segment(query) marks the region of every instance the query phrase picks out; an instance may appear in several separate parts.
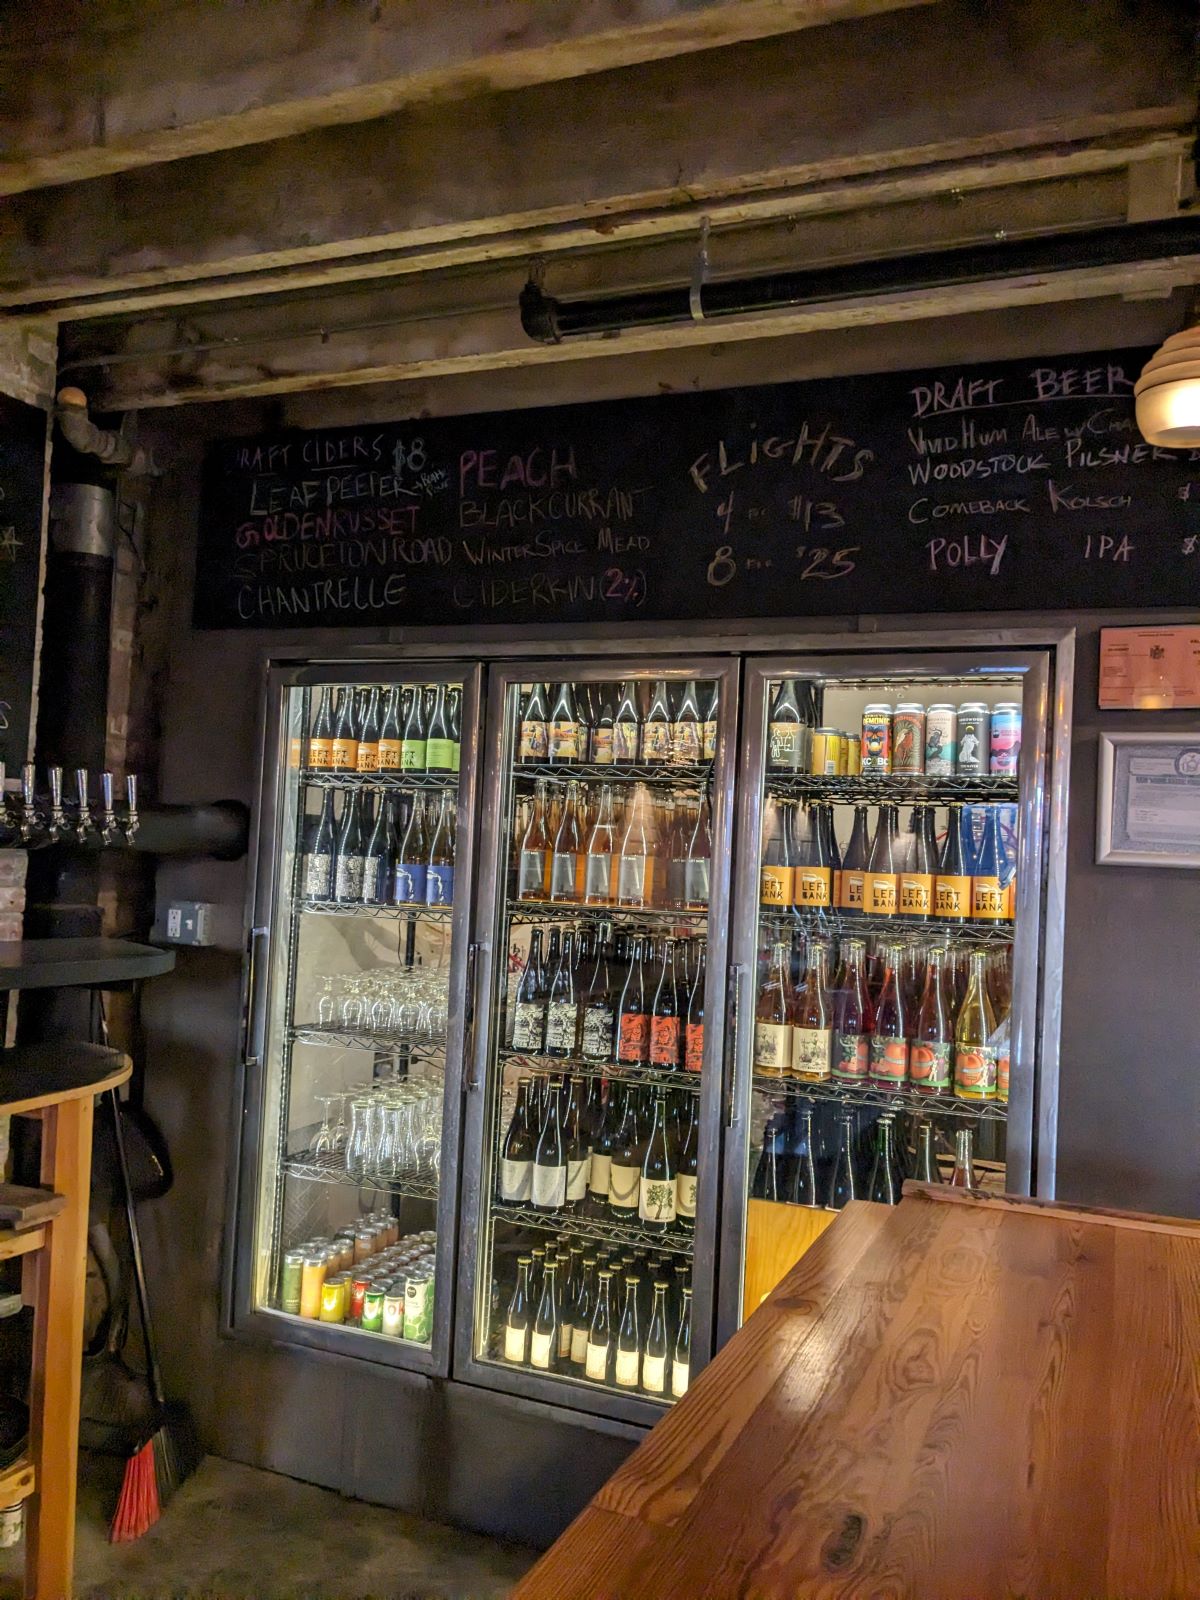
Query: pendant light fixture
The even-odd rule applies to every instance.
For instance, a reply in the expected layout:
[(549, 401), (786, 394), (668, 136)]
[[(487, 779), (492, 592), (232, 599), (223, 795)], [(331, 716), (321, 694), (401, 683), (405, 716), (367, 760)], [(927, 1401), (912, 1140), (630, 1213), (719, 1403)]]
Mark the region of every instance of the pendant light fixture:
[(1193, 301), (1189, 327), (1169, 337), (1147, 363), (1134, 388), (1137, 423), (1144, 438), (1149, 444), (1172, 448), (1192, 448), (1200, 446), (1200, 303)]

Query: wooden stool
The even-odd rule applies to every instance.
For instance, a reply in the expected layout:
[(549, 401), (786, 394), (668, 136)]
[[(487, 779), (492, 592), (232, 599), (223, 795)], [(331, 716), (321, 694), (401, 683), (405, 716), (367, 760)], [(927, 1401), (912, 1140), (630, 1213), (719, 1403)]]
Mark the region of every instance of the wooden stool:
[(31, 1496), (26, 1534), (25, 1595), (31, 1600), (68, 1600), (72, 1590), (75, 1531), (77, 1466), (94, 1098), (129, 1078), (131, 1061), (119, 1051), (94, 1045), (63, 1041), (0, 1050), (0, 1114), (41, 1114), (41, 1191), (9, 1190), (9, 1216), (18, 1226), (4, 1226), (4, 1188), (0, 1186), (0, 1259), (24, 1255), (24, 1298), (35, 1307), (30, 1392), (30, 1444), (27, 1458), (0, 1474), (0, 1507)]

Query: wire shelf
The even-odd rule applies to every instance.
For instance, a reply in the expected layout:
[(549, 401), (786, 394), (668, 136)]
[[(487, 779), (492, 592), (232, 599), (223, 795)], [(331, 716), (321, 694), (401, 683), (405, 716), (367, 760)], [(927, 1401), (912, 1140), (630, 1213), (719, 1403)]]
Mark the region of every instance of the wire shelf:
[(573, 922), (587, 924), (616, 920), (623, 927), (632, 927), (642, 923), (660, 930), (673, 924), (685, 925), (692, 928), (706, 926), (709, 914), (707, 910), (693, 911), (665, 908), (638, 908), (615, 906), (588, 906), (565, 902), (547, 902), (510, 900), (507, 909), (507, 919), (511, 926), (552, 923), (560, 924)]
[(300, 1024), (287, 1029), (288, 1037), (298, 1044), (367, 1049), (382, 1053), (402, 1052), (422, 1059), (445, 1052), (447, 1041), (444, 1035), (434, 1037), (392, 1031), (313, 1026)]
[(700, 1074), (679, 1069), (672, 1069), (655, 1066), (649, 1067), (612, 1063), (600, 1063), (575, 1057), (565, 1058), (502, 1049), (498, 1054), (502, 1063), (514, 1063), (529, 1073), (547, 1073), (597, 1078), (695, 1093), (699, 1094), (701, 1087)]
[(773, 936), (801, 930), (809, 934), (826, 934), (840, 938), (873, 935), (902, 939), (907, 935), (926, 935), (956, 947), (975, 945), (1008, 945), (1014, 941), (1013, 923), (968, 922), (952, 923), (932, 917), (924, 920), (898, 915), (894, 917), (846, 916), (834, 911), (821, 914), (796, 908), (790, 911), (760, 910), (759, 929)]
[(411, 918), (426, 922), (449, 923), (453, 916), (453, 907), (428, 907), (418, 904), (353, 903), (311, 899), (300, 899), (295, 902), (295, 908), (299, 913), (345, 917), (364, 917), (387, 920), (406, 920)]
[(948, 1096), (921, 1095), (911, 1089), (851, 1084), (831, 1080), (821, 1083), (810, 1083), (788, 1078), (779, 1079), (756, 1073), (753, 1077), (753, 1089), (758, 1093), (836, 1102), (848, 1106), (863, 1106), (904, 1111), (924, 1116), (959, 1118), (974, 1121), (1007, 1121), (1008, 1103), (964, 1101)]
[(554, 783), (564, 783), (576, 780), (621, 783), (641, 783), (664, 787), (694, 789), (703, 788), (712, 781), (713, 765), (710, 761), (696, 764), (668, 763), (608, 764), (580, 763), (513, 764), (512, 771), (515, 778), (531, 780), (541, 779)]
[(335, 772), (323, 769), (302, 769), (299, 774), (301, 782), (310, 787), (321, 789), (347, 790), (376, 789), (396, 790), (409, 789), (439, 790), (446, 789), (458, 791), (460, 773), (429, 773), (417, 771), (397, 771), (392, 769), (370, 772)]
[(679, 1233), (658, 1234), (637, 1226), (573, 1213), (551, 1213), (518, 1206), (493, 1202), (491, 1209), (492, 1220), (519, 1228), (531, 1228), (559, 1235), (566, 1235), (629, 1247), (689, 1256), (693, 1253), (693, 1237)]
[(327, 1184), (357, 1189), (363, 1188), (400, 1196), (431, 1201), (438, 1200), (438, 1177), (416, 1172), (390, 1176), (372, 1172), (357, 1176), (346, 1171), (341, 1153), (319, 1154), (314, 1156), (310, 1149), (287, 1156), (282, 1164), (286, 1176), (308, 1182)]
[(989, 777), (941, 777), (913, 774), (830, 776), (798, 773), (788, 774), (767, 772), (766, 792), (769, 796), (865, 804), (925, 802), (1016, 802), (1018, 795), (1017, 779), (1011, 776)]

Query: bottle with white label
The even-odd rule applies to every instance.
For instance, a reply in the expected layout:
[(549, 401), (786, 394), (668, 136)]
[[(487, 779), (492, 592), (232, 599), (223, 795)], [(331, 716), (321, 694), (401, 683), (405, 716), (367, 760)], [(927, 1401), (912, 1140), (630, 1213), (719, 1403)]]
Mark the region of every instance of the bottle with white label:
[(614, 1383), (618, 1389), (636, 1390), (641, 1384), (641, 1344), (638, 1311), (638, 1291), (640, 1279), (635, 1273), (625, 1276), (625, 1300), (617, 1339), (614, 1366)]
[(592, 1139), (589, 1166), (588, 1190), (583, 1210), (587, 1216), (595, 1218), (609, 1217), (611, 1160), (618, 1127), (617, 1084), (610, 1084), (608, 1098), (604, 1105), (599, 1124)]
[(597, 1282), (596, 1277), (597, 1259), (594, 1255), (584, 1256), (577, 1275), (572, 1314), (572, 1329), (570, 1355), (571, 1366), (582, 1376), (585, 1368), (588, 1337), (596, 1300)]
[(563, 1271), (559, 1297), (559, 1327), (557, 1349), (559, 1371), (566, 1371), (570, 1360), (575, 1310), (581, 1266), (582, 1248), (574, 1244), (569, 1250)]
[(609, 1214), (613, 1220), (633, 1222), (636, 1218), (639, 1202), (642, 1160), (633, 1087), (626, 1085), (622, 1117), (613, 1144), (609, 1169)]
[(580, 799), (580, 784), (573, 782), (568, 785), (567, 797), (561, 820), (552, 846), (550, 880), (550, 899), (555, 902), (575, 903), (580, 897), (582, 870), (581, 858), (583, 849), (585, 821)]
[(686, 1286), (682, 1291), (682, 1309), (673, 1352), (671, 1382), (671, 1393), (674, 1398), (682, 1398), (687, 1392), (689, 1381), (690, 1356), (691, 1312), (692, 1289)]
[(601, 785), (599, 803), (595, 821), (587, 835), (583, 858), (583, 903), (594, 906), (608, 905), (612, 897), (612, 864), (617, 842), (614, 806), (613, 785), (605, 783)]
[(558, 1371), (559, 1312), (557, 1288), (557, 1265), (547, 1262), (541, 1297), (533, 1325), (530, 1342), (530, 1365), (535, 1369), (549, 1372)]
[(560, 1211), (565, 1204), (567, 1180), (566, 1148), (561, 1125), (561, 1104), (559, 1095), (552, 1087), (544, 1112), (544, 1117), (536, 1148), (532, 1173), (532, 1204), (536, 1209), (546, 1211)]
[(531, 1325), (529, 1276), (532, 1257), (522, 1254), (518, 1259), (517, 1282), (505, 1317), (503, 1344), (503, 1359), (513, 1364), (522, 1365), (527, 1363), (529, 1356)]
[(518, 851), (517, 874), (517, 897), (522, 900), (542, 900), (548, 893), (552, 843), (549, 830), (549, 805), (548, 784), (540, 779), (535, 786), (534, 805)]
[(612, 1383), (616, 1350), (616, 1341), (611, 1302), (612, 1270), (604, 1269), (599, 1271), (595, 1305), (588, 1333), (585, 1354), (584, 1376), (593, 1382)]
[(582, 1211), (587, 1192), (590, 1163), (590, 1149), (584, 1126), (584, 1079), (575, 1075), (570, 1080), (565, 1122), (565, 1132), (567, 1167), (566, 1209), (573, 1212)]
[(643, 1227), (655, 1233), (665, 1233), (674, 1230), (676, 1218), (676, 1170), (672, 1142), (669, 1136), (665, 1089), (655, 1089), (653, 1120), (641, 1166), (638, 1215)]
[(669, 1285), (666, 1280), (656, 1279), (653, 1285), (654, 1296), (642, 1365), (642, 1386), (647, 1394), (658, 1397), (666, 1397), (668, 1377), (668, 1338), (666, 1300)]
[(508, 1204), (528, 1204), (531, 1197), (534, 1138), (530, 1116), (529, 1097), (532, 1079), (522, 1076), (518, 1081), (516, 1105), (501, 1150), (499, 1184), (501, 1201)]
[(569, 930), (564, 936), (559, 960), (550, 982), (546, 1007), (545, 1053), (552, 1057), (565, 1058), (575, 1055), (578, 1011), (575, 988), (573, 949), (575, 936)]
[(687, 1103), (679, 1136), (676, 1175), (676, 1225), (680, 1232), (690, 1233), (695, 1231), (699, 1140), (698, 1095), (689, 1092), (686, 1096)]
[(536, 1054), (543, 1053), (545, 1042), (546, 1004), (543, 996), (542, 945), (542, 930), (536, 929), (532, 931), (528, 958), (515, 995), (512, 1040), (512, 1050)]

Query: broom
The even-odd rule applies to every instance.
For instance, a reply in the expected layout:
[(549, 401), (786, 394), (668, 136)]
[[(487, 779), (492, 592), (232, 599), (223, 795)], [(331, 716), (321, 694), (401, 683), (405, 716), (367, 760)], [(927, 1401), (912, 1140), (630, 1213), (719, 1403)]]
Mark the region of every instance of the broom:
[(111, 1542), (125, 1542), (137, 1539), (158, 1521), (161, 1511), (181, 1483), (196, 1470), (202, 1458), (192, 1421), (185, 1407), (167, 1404), (152, 1328), (139, 1233), (121, 1125), (120, 1110), (115, 1088), (107, 1091), (124, 1198), (154, 1416), (153, 1426), (128, 1460), (118, 1503), (110, 1528)]

